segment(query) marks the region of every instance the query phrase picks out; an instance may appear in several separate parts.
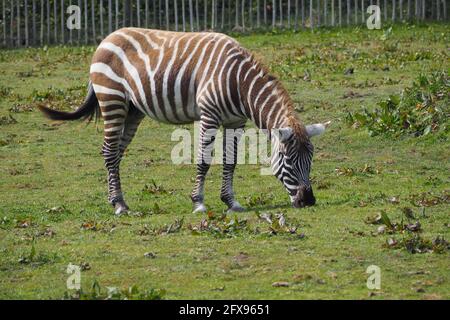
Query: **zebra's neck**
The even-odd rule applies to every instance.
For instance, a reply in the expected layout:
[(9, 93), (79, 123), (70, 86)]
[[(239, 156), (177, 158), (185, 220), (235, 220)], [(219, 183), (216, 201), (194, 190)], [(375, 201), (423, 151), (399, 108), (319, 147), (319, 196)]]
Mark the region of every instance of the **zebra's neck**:
[(261, 66), (260, 63), (251, 57), (248, 57), (239, 75), (239, 92), (241, 103), (244, 107), (245, 113), (249, 119), (251, 119), (258, 128), (270, 130), (288, 126), (292, 122), (298, 121), (294, 113), (292, 102), (288, 94), (279, 81), (268, 73), (268, 71)]

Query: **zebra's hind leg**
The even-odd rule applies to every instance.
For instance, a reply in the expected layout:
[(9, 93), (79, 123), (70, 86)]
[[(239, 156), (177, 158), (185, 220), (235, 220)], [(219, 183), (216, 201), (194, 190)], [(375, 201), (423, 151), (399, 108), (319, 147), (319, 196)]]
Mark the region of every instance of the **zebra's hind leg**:
[(233, 189), (233, 178), (235, 169), (237, 162), (237, 153), (238, 145), (243, 133), (243, 125), (235, 129), (224, 127), (223, 152), (223, 171), (221, 193), (221, 199), (228, 207), (228, 212), (239, 212), (244, 211), (244, 209), (239, 202), (235, 200)]
[[(121, 161), (126, 150), (128, 146), (131, 142), (135, 135), (139, 126), (145, 115), (138, 110), (131, 104), (130, 105), (129, 110), (127, 115), (125, 121), (123, 129), (120, 140), (119, 149), (119, 156)], [(125, 202), (122, 195), (122, 199), (114, 203), (115, 209), (115, 213), (119, 215), (129, 210), (129, 208)], [(119, 178), (119, 184), (120, 182), (120, 176)]]
[(208, 117), (202, 117), (200, 121), (199, 144), (197, 167), (197, 173), (194, 188), (191, 194), (191, 199), (193, 203), (193, 213), (202, 212), (206, 212), (206, 208), (204, 204), (204, 188), (205, 178), (211, 164), (212, 158), (212, 149), (213, 151), (215, 137), (219, 126), (217, 122)]
[(128, 105), (122, 101), (105, 101), (99, 100), (102, 116), (104, 120), (104, 140), (102, 148), (102, 154), (104, 158), (106, 168), (108, 172), (108, 200), (110, 204), (114, 206), (116, 214), (120, 214), (128, 210), (128, 207), (124, 201), (121, 188), (119, 168), (122, 155), (120, 151), (120, 146), (126, 118), (128, 113)]

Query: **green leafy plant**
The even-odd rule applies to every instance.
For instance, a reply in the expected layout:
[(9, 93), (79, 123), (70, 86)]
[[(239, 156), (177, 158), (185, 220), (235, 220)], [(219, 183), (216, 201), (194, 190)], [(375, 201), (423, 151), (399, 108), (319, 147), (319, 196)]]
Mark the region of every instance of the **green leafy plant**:
[(349, 113), (347, 116), (347, 122), (354, 127), (366, 127), (371, 136), (380, 135), (391, 135), (410, 134), (416, 136), (420, 136), (448, 129), (450, 113), (450, 79), (447, 73), (443, 72), (434, 72), (428, 77), (422, 74), (418, 76), (411, 87), (405, 88), (400, 95), (392, 95), (387, 99), (378, 102), (378, 107), (371, 111), (365, 108), (360, 112)]

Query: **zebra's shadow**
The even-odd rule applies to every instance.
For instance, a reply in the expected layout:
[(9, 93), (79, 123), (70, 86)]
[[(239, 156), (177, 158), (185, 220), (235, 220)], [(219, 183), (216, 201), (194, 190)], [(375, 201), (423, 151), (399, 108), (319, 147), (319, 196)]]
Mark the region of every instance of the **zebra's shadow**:
[(273, 205), (265, 205), (253, 207), (248, 207), (242, 212), (249, 212), (266, 211), (280, 209), (286, 209), (291, 208), (293, 207), (289, 204), (277, 204)]

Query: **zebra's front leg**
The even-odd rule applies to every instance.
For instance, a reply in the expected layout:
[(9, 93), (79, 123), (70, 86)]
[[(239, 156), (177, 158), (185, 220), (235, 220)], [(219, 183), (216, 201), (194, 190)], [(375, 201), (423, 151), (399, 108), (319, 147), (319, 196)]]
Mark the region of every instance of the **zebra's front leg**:
[(197, 171), (194, 188), (191, 194), (191, 199), (193, 203), (193, 213), (202, 212), (206, 212), (206, 207), (204, 204), (204, 190), (205, 178), (211, 164), (212, 158), (212, 153), (215, 138), (219, 125), (215, 122), (208, 118), (204, 119), (202, 118), (200, 122), (199, 142), (199, 146), (197, 164)]
[(223, 151), (223, 172), (221, 192), (221, 199), (228, 207), (228, 212), (240, 212), (245, 210), (235, 198), (233, 188), (233, 181), (234, 173), (237, 162), (237, 155), (238, 145), (243, 133), (243, 126), (236, 129), (232, 128), (224, 128)]

